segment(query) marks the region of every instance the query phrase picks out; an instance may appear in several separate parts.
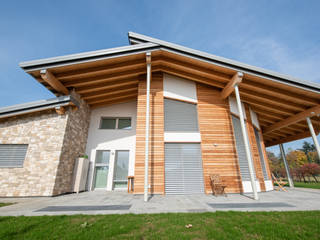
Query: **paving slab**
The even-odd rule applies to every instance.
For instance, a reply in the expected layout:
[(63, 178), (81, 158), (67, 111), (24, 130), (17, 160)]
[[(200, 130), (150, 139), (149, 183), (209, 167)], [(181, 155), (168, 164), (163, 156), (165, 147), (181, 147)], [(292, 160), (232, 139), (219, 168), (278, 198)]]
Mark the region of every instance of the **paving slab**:
[(274, 191), (259, 193), (259, 200), (253, 200), (251, 195), (230, 194), (226, 197), (222, 196), (217, 197), (203, 194), (199, 195), (155, 195), (150, 197), (148, 202), (143, 202), (143, 195), (130, 194), (118, 191), (108, 192), (100, 190), (75, 194), (70, 194), (54, 197), (11, 198), (0, 198), (0, 202), (16, 202), (16, 204), (0, 208), (0, 216), (18, 216), (22, 215), (29, 216), (54, 215), (91, 214), (121, 214), (132, 213), (136, 214), (149, 213), (155, 213), (202, 212), (227, 211), (288, 211), (311, 210), (320, 210), (320, 190), (314, 189), (297, 188), (293, 189), (288, 189), (288, 192)]

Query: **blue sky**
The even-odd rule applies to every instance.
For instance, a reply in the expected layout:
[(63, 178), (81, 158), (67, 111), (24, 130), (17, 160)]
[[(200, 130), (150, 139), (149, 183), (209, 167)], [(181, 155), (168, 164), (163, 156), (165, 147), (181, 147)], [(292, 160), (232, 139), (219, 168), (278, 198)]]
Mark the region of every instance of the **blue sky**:
[[(23, 61), (120, 46), (127, 45), (127, 31), (133, 31), (225, 57), (290, 75), (307, 80), (320, 83), (320, 17), (319, 13), (320, 1), (259, 1), (211, 1), (192, 0), (174, 1), (136, 1), (132, 0), (102, 1), (57, 1), (12, 1), (2, 1), (0, 11), (0, 107), (30, 101), (53, 97), (52, 94), (19, 68), (18, 63)], [(293, 148), (300, 147), (301, 143), (285, 144)], [(279, 149), (273, 148), (276, 153)]]

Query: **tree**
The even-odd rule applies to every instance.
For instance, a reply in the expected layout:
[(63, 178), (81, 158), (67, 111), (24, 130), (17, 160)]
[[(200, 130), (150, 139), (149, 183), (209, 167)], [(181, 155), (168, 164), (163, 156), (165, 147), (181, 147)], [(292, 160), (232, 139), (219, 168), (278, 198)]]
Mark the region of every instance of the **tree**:
[(315, 144), (310, 144), (309, 142), (305, 141), (303, 143), (302, 149), (298, 149), (303, 152), (304, 152), (307, 157), (308, 162), (310, 163), (311, 161), (311, 159), (309, 155), (309, 152), (314, 152), (316, 149), (314, 145)]
[(269, 151), (267, 151), (267, 156), (269, 160), (269, 164), (271, 172), (272, 172), (277, 176), (281, 175), (283, 166), (282, 161), (281, 163), (280, 158), (276, 157), (274, 153)]
[(317, 183), (318, 181), (316, 177), (316, 175), (320, 174), (320, 166), (318, 164), (314, 163), (307, 163), (305, 164), (300, 168), (304, 175), (308, 175), (313, 177), (314, 178)]
[(303, 165), (308, 162), (306, 154), (302, 151), (298, 150), (291, 150), (291, 151), (287, 153), (286, 157), (290, 168), (293, 169), (301, 167)]

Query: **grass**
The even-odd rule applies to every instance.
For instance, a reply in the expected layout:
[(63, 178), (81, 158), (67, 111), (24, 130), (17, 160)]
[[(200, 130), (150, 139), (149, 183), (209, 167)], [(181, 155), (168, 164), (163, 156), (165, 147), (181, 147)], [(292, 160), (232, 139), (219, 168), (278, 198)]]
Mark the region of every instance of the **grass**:
[(294, 186), (297, 187), (303, 188), (307, 188), (320, 189), (320, 182), (318, 183), (314, 182), (310, 183), (298, 182), (294, 182)]
[(0, 207), (3, 207), (15, 204), (16, 203), (9, 203), (5, 202), (7, 203), (0, 202)]
[[(68, 216), (12, 217), (0, 217), (0, 239), (114, 239), (291, 239), (318, 239), (320, 234), (320, 211), (300, 211), (298, 212), (226, 212), (204, 213), (177, 213), (132, 215), (134, 214), (118, 215), (78, 215)], [(192, 228), (185, 228), (186, 224), (193, 224)]]

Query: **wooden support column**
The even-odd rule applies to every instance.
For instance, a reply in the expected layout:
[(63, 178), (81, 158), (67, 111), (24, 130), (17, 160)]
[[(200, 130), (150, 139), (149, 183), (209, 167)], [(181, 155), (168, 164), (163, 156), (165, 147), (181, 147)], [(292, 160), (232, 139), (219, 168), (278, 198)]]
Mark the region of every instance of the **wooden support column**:
[(46, 82), (54, 89), (58, 92), (64, 94), (64, 95), (68, 95), (69, 94), (69, 90), (52, 74), (49, 70), (44, 69), (40, 71), (41, 78)]
[(285, 168), (287, 175), (288, 180), (290, 188), (294, 188), (294, 186), (293, 181), (291, 177), (290, 170), (286, 157), (285, 152), (283, 146), (283, 144), (279, 144), (280, 150), (282, 157), (285, 167)]
[(236, 85), (239, 85), (237, 84), (241, 83), (243, 77), (243, 73), (239, 72), (235, 73), (231, 80), (222, 91), (221, 94), (221, 98), (224, 99), (228, 97), (233, 91)]

